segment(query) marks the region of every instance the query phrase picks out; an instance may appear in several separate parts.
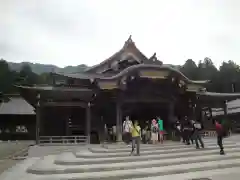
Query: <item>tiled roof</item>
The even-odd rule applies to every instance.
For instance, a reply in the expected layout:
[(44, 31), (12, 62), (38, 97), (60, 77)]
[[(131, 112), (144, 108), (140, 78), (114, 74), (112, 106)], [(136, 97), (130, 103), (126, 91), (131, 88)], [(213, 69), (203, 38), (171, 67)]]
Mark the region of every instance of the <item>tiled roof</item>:
[(90, 67), (84, 71), (87, 72), (95, 72), (96, 70), (97, 69), (102, 66), (107, 65), (105, 64), (111, 63), (117, 59), (120, 59), (122, 54), (123, 54), (128, 51), (132, 52), (136, 52), (134, 54), (138, 56), (144, 63), (144, 61), (148, 61), (148, 59), (135, 45), (135, 44), (132, 39), (131, 37), (131, 35), (125, 43), (123, 47), (117, 52), (107, 59), (101, 62), (101, 63), (94, 66)]
[(16, 115), (34, 115), (35, 113), (34, 108), (23, 99), (24, 98), (18, 97), (10, 97), (10, 100), (7, 102), (0, 103), (0, 114), (5, 115), (9, 114)]
[(166, 70), (171, 71), (175, 73), (180, 75), (183, 79), (184, 80), (188, 83), (199, 84), (204, 84), (210, 81), (205, 80), (207, 81), (194, 81), (189, 79), (182, 73), (178, 70), (168, 65), (164, 65), (146, 64), (139, 64), (128, 67), (117, 74), (112, 76), (107, 76), (95, 74), (87, 74), (83, 73), (79, 74), (78, 73), (74, 74), (58, 74), (60, 75), (72, 78), (86, 79), (97, 78), (95, 79), (108, 80), (112, 80), (117, 79), (132, 71), (135, 71), (139, 69), (145, 68), (149, 68), (161, 70)]

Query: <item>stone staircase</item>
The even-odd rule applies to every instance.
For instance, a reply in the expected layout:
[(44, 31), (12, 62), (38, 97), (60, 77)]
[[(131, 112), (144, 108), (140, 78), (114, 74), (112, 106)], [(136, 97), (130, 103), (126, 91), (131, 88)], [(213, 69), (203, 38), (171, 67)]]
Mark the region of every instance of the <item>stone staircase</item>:
[[(216, 139), (209, 138), (204, 139), (206, 147), (203, 149), (196, 150), (193, 145), (187, 146), (177, 142), (168, 143), (163, 145), (141, 145), (141, 156), (130, 156), (130, 147), (126, 147), (126, 145), (109, 145), (105, 148), (101, 147), (92, 147), (71, 152), (66, 152), (56, 155), (50, 155), (39, 158), (29, 159), (24, 162), (28, 164), (28, 166), (24, 165), (23, 161), (21, 175), (17, 179), (40, 180), (97, 180), (101, 179), (106, 180), (135, 179), (139, 180), (148, 179), (154, 179), (165, 180), (169, 179), (174, 180), (187, 180), (201, 178), (219, 179), (229, 173), (230, 176), (239, 172), (240, 168), (240, 145), (230, 139), (226, 139), (224, 143), (227, 155), (219, 155), (219, 150), (216, 143)], [(14, 178), (6, 175), (3, 180), (6, 180)], [(17, 172), (19, 172), (20, 165)], [(232, 180), (234, 178), (228, 178)]]

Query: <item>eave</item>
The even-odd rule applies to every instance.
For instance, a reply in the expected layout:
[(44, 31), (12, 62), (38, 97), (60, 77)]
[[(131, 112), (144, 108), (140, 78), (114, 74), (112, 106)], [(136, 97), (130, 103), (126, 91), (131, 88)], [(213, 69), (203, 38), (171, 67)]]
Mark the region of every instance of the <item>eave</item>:
[(204, 81), (194, 81), (187, 78), (184, 74), (177, 70), (169, 66), (162, 65), (144, 64), (138, 64), (140, 65), (135, 65), (127, 68), (122, 71), (116, 75), (109, 77), (100, 77), (96, 79), (101, 80), (115, 80), (120, 78), (126, 75), (130, 75), (135, 72), (138, 71), (143, 70), (147, 70), (152, 71), (150, 70), (164, 71), (168, 71), (174, 73), (175, 73), (175, 75), (180, 77), (180, 79), (187, 83), (192, 84), (197, 84), (201, 85), (205, 84), (209, 82), (208, 80)]
[(45, 86), (35, 86), (31, 87), (27, 86), (16, 86), (19, 90), (22, 97), (30, 104), (35, 107), (37, 102), (37, 95), (40, 94), (41, 100), (46, 101), (44, 100), (49, 100), (68, 101), (72, 101), (73, 99), (81, 101), (86, 102), (90, 101), (94, 94), (94, 91), (90, 89), (84, 88), (61, 87)]
[(209, 92), (197, 92), (197, 94), (199, 98), (199, 100), (204, 101), (211, 101), (215, 100), (216, 101), (229, 101), (234, 100), (240, 98), (240, 93), (225, 93)]

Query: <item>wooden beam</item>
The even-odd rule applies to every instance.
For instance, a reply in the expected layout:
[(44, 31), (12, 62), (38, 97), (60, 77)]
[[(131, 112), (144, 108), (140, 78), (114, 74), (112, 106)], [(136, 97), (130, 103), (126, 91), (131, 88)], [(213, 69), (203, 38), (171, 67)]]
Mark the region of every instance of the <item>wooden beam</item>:
[(52, 107), (50, 106), (55, 107), (55, 106), (58, 107), (62, 107), (60, 106), (65, 107), (81, 107), (85, 108), (87, 105), (87, 103), (85, 102), (44, 102), (43, 101), (42, 106), (46, 106), (50, 107), (48, 106)]
[(155, 99), (151, 98), (124, 98), (122, 101), (125, 103), (134, 103), (138, 102), (149, 103), (166, 102), (173, 101), (173, 99), (158, 98), (153, 98)]

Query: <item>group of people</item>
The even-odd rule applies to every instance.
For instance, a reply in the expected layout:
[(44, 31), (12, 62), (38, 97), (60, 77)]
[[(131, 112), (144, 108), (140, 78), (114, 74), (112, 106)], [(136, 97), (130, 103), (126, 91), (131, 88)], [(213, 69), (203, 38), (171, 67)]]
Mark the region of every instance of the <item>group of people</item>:
[[(180, 122), (178, 120), (176, 123), (176, 127), (178, 134), (182, 139), (183, 143), (187, 144), (185, 145), (190, 145), (190, 140), (191, 142), (191, 143), (196, 145), (196, 149), (199, 149), (201, 145), (201, 147), (204, 148), (204, 143), (202, 139), (201, 131), (203, 130), (203, 124), (197, 121), (191, 120), (190, 121), (186, 115), (184, 119), (184, 120)], [(214, 123), (217, 135), (217, 143), (220, 149), (220, 154), (223, 155), (225, 154), (223, 144), (222, 142), (224, 137), (225, 137), (228, 135), (228, 131), (219, 120), (214, 120)], [(200, 146), (199, 145), (200, 142)]]
[[(140, 155), (140, 148), (141, 140), (144, 144), (149, 143), (155, 144), (159, 141), (163, 144), (164, 138), (164, 134), (165, 132), (163, 128), (163, 120), (159, 117), (151, 121), (151, 123), (146, 122), (145, 128), (141, 129), (138, 121), (134, 121), (134, 124), (130, 119), (128, 115), (123, 123), (123, 139), (126, 144), (130, 146), (131, 141), (132, 143), (132, 147), (131, 154), (132, 156), (136, 148), (136, 155)], [(190, 145), (191, 143), (196, 145), (196, 149), (204, 148), (205, 146), (202, 137), (201, 131), (204, 129), (203, 124), (197, 121), (189, 119), (186, 115), (182, 121), (176, 121), (175, 126), (176, 131), (177, 129), (178, 135), (182, 138), (182, 142), (186, 144), (186, 145)], [(228, 133), (220, 121), (215, 120), (214, 123), (216, 129), (217, 135), (217, 143), (220, 149), (220, 154), (223, 155), (225, 154), (223, 144), (222, 142), (224, 137), (226, 137)]]
[(196, 148), (198, 149), (200, 148), (199, 144), (200, 142), (201, 147), (204, 148), (204, 143), (202, 139), (200, 131), (203, 130), (203, 126), (202, 124), (198, 122), (193, 120), (189, 120), (187, 116), (185, 116), (183, 121), (182, 122), (178, 121), (176, 123), (176, 127), (178, 134), (182, 139), (183, 143), (187, 144), (185, 145), (190, 145), (190, 140), (193, 145), (195, 141)]
[(159, 140), (162, 144), (163, 143), (164, 137), (163, 120), (159, 117), (156, 117), (158, 118), (152, 120), (151, 123), (146, 122), (145, 125), (145, 126), (142, 130), (141, 128), (138, 121), (136, 120), (135, 119), (134, 124), (130, 119), (128, 115), (123, 123), (123, 139), (127, 145), (128, 144), (130, 147), (130, 142), (132, 142), (132, 149), (131, 153), (132, 155), (136, 147), (136, 150), (137, 154), (135, 155), (140, 155), (140, 146), (141, 140), (144, 144), (151, 143), (156, 144)]

